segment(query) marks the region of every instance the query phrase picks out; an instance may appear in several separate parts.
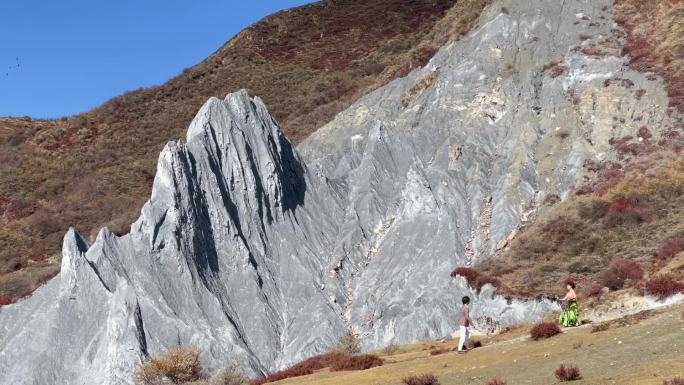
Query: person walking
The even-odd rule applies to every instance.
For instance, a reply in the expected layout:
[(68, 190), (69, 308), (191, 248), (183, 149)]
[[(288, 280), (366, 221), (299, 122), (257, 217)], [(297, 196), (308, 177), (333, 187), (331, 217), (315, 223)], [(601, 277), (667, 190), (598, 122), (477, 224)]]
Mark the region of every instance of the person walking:
[(462, 306), (460, 310), (459, 322), (460, 336), (459, 338), (458, 353), (461, 354), (468, 352), (467, 345), (469, 334), (470, 319), (469, 314), (469, 305), (470, 299), (467, 295), (462, 298)]
[(577, 296), (575, 290), (574, 290), (576, 286), (574, 282), (570, 281), (566, 283), (567, 294), (559, 301), (567, 302), (567, 305), (565, 305), (559, 317), (559, 323), (564, 327), (579, 326), (580, 322), (579, 315), (577, 300)]

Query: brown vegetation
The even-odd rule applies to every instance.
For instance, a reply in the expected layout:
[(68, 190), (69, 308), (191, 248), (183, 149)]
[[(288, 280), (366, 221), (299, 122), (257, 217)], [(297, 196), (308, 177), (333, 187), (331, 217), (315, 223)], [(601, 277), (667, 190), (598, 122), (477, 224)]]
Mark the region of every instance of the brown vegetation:
[(250, 381), (250, 385), (261, 385), (272, 382), (279, 381), (284, 379), (309, 375), (318, 370), (335, 365), (341, 360), (348, 358), (345, 353), (338, 351), (335, 351), (312, 357), (291, 367), (271, 374), (271, 375)]
[(429, 354), (432, 356), (438, 355), (445, 354), (451, 351), (449, 348), (438, 348), (440, 349), (435, 349), (431, 350)]
[(592, 178), (590, 188), (579, 188), (574, 196), (552, 206), (533, 223), (523, 228), (500, 255), (480, 263), (477, 267), (477, 272), (496, 276), (509, 294), (525, 296), (558, 295), (563, 289), (563, 283), (570, 275), (578, 285), (578, 291), (583, 297), (600, 295), (603, 285), (615, 289), (637, 285), (643, 274), (654, 274), (664, 268), (680, 251), (684, 228), (681, 220), (684, 216), (684, 162), (678, 149), (684, 142), (681, 136), (668, 133), (657, 139), (646, 126), (634, 133), (643, 140), (637, 146), (655, 146), (657, 151), (639, 151), (628, 160), (585, 163), (585, 170)]
[(431, 374), (422, 374), (420, 375), (409, 375), (402, 379), (403, 384), (408, 385), (440, 385), (438, 378)]
[(581, 374), (580, 370), (577, 366), (571, 365), (566, 365), (562, 364), (554, 373), (556, 378), (561, 382), (572, 381), (581, 379)]
[(202, 62), (160, 86), (129, 92), (83, 114), (58, 120), (0, 119), (0, 265), (18, 257), (20, 268), (0, 273), (0, 295), (15, 299), (33, 291), (39, 281), (55, 274), (59, 266), (61, 238), (69, 226), (75, 226), (90, 239), (102, 225), (119, 234), (126, 233), (150, 193), (158, 153), (168, 140), (182, 138), (189, 122), (209, 96), (220, 96), (244, 88), (263, 98), (291, 141), (297, 144), (360, 96), (425, 63), (439, 46), (469, 30), (485, 4), (486, 0), (430, 0), (406, 1), (352, 0), (339, 2), (321, 2), (274, 14), (246, 29)]
[(207, 378), (199, 360), (199, 351), (192, 348), (183, 348), (179, 347), (162, 354), (158, 357), (151, 357), (146, 360), (143, 365), (135, 374), (135, 383), (141, 385), (156, 385), (168, 382), (175, 384), (180, 384), (188, 382), (203, 380)]
[(376, 355), (372, 354), (363, 354), (365, 355), (346, 356), (339, 359), (330, 367), (330, 371), (343, 371), (366, 370), (374, 367), (383, 365), (383, 360)]
[(664, 274), (653, 277), (645, 282), (645, 292), (663, 299), (679, 293), (684, 293), (684, 282), (673, 274)]
[(530, 335), (533, 340), (537, 340), (549, 338), (556, 335), (560, 334), (562, 332), (560, 328), (557, 323), (553, 322), (542, 322), (534, 325), (530, 331)]
[(675, 0), (661, 1), (616, 0), (614, 10), (614, 18), (625, 30), (627, 34), (627, 40), (622, 52), (630, 57), (629, 64), (633, 69), (647, 73), (653, 73), (661, 76), (665, 79), (671, 106), (684, 113), (684, 56), (681, 52), (684, 48), (684, 43), (681, 38), (684, 34), (684, 2)]

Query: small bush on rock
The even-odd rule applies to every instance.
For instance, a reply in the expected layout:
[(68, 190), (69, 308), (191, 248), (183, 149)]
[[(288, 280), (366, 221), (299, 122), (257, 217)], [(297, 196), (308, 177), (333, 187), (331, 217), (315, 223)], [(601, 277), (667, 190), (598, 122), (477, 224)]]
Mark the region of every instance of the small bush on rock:
[(489, 275), (483, 274), (474, 269), (466, 267), (459, 267), (454, 269), (450, 275), (454, 278), (460, 276), (466, 279), (468, 286), (479, 291), (485, 284), (490, 284), (497, 288), (501, 288), (501, 281), (497, 278)]
[(554, 322), (542, 322), (537, 324), (531, 329), (530, 334), (532, 339), (535, 340), (549, 338), (556, 335), (561, 333), (560, 327)]
[(345, 353), (352, 355), (360, 353), (361, 350), (358, 338), (354, 334), (349, 334), (342, 337), (339, 342), (337, 349)]
[(236, 363), (230, 363), (227, 367), (223, 369), (210, 380), (209, 385), (243, 385), (248, 383), (249, 379)]
[(578, 380), (581, 378), (581, 374), (580, 370), (577, 366), (571, 365), (567, 365), (561, 364), (561, 366), (555, 371), (555, 375), (558, 380), (562, 382)]
[(424, 374), (420, 375), (410, 375), (402, 379), (403, 384), (408, 385), (440, 385), (439, 381), (434, 375), (430, 374)]
[(477, 270), (471, 268), (465, 267), (458, 267), (451, 272), (451, 277), (455, 277), (460, 276), (465, 278), (469, 286), (475, 287), (480, 274)]
[(645, 284), (645, 289), (646, 293), (656, 296), (661, 299), (683, 292), (684, 292), (684, 283), (678, 281), (674, 275), (670, 274), (663, 274), (649, 279)]
[(136, 372), (134, 380), (137, 385), (158, 385), (170, 382), (176, 384), (204, 380), (206, 376), (199, 360), (199, 351), (193, 348), (179, 347), (164, 353), (157, 357), (151, 357), (146, 360), (141, 368)]

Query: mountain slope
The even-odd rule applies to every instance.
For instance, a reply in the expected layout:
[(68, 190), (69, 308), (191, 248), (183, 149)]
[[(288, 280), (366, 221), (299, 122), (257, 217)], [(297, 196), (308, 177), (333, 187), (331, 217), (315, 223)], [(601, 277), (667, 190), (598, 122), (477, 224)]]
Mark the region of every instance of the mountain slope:
[(247, 88), (253, 94), (262, 96), (290, 139), (297, 144), (360, 96), (426, 62), (439, 46), (468, 30), (485, 4), (485, 0), (426, 0), (412, 1), (345, 0), (322, 2), (275, 14), (246, 29), (204, 61), (161, 86), (134, 91), (116, 98), (89, 112), (55, 121), (41, 121), (26, 119), (0, 119), (0, 303), (25, 295), (58, 271), (60, 238), (67, 227), (78, 226), (91, 241), (100, 227), (106, 225), (119, 235), (127, 232), (149, 194), (157, 155), (167, 140), (180, 138), (197, 110), (207, 98)]
[[(256, 375), (330, 349), (346, 332), (358, 335), (365, 350), (448, 335), (455, 329), (460, 296), (467, 294), (474, 300), (472, 315), (482, 330), (494, 330), (523, 320), (534, 321), (559, 308), (549, 301), (507, 299), (496, 294), (491, 284), (476, 290), (448, 275), (450, 269), (483, 261), (496, 250), (498, 244), (542, 211), (546, 195), (567, 198), (585, 178), (585, 163), (617, 160), (623, 155), (612, 138), (623, 138), (649, 123), (652, 138), (665, 139), (681, 123), (668, 107), (668, 95), (662, 81), (629, 68), (629, 59), (619, 54), (624, 38), (613, 25), (611, 3), (566, 0), (560, 8), (541, 0), (524, 2), (500, 0), (486, 7), (472, 32), (442, 48), (423, 66), (363, 97), (295, 148), (287, 141), (262, 102), (243, 91), (229, 95), (225, 100), (209, 99), (190, 126), (185, 143), (170, 142), (161, 153), (150, 199), (128, 235), (118, 236), (104, 228), (92, 245), (72, 230), (65, 236), (62, 272), (26, 300), (0, 308), (0, 368), (7, 383), (28, 383), (50, 378), (52, 384), (72, 383), (85, 378), (97, 383), (129, 383), (132, 370), (142, 358), (179, 344), (199, 346), (211, 372), (233, 358)], [(598, 43), (614, 49), (600, 59), (583, 49)]]
[[(339, 183), (311, 170), (283, 135), (259, 98), (250, 99), (244, 90), (220, 100), (212, 97), (200, 110), (188, 129), (185, 143), (169, 142), (161, 153), (151, 196), (129, 234), (118, 237), (105, 227), (92, 245), (72, 229), (65, 235), (61, 273), (25, 300), (0, 308), (0, 370), (3, 384), (67, 383), (130, 384), (135, 367), (147, 356), (177, 345), (196, 345), (204, 351), (203, 359), (212, 373), (233, 359), (252, 374), (263, 374), (331, 348), (343, 335), (363, 329), (365, 321), (347, 312), (354, 300), (345, 298), (346, 290), (379, 285), (366, 279), (360, 281), (348, 276), (355, 268), (340, 263), (330, 250), (338, 250), (351, 226), (343, 215), (348, 198)], [(432, 285), (410, 288), (398, 300), (405, 303), (417, 294), (424, 303), (406, 307), (388, 306), (379, 301), (377, 321), (396, 323), (396, 328), (381, 327), (376, 336), (363, 335), (366, 348), (377, 348), (391, 339), (400, 342), (443, 335), (454, 327), (449, 316), (460, 294), (467, 293), (486, 305), (474, 314), (498, 318), (501, 325), (539, 318), (557, 307), (546, 301), (508, 301), (485, 290), (479, 294), (445, 276), (439, 277), (440, 289)], [(426, 255), (414, 264), (415, 276), (429, 275), (431, 263), (449, 266), (452, 261), (433, 261)], [(385, 280), (389, 286), (403, 286), (403, 277)], [(408, 213), (397, 221), (400, 227), (415, 214)], [(377, 256), (380, 260), (388, 258), (382, 249)], [(398, 259), (392, 269), (405, 268)], [(337, 263), (339, 274), (328, 275)], [(367, 271), (377, 268), (373, 260)]]

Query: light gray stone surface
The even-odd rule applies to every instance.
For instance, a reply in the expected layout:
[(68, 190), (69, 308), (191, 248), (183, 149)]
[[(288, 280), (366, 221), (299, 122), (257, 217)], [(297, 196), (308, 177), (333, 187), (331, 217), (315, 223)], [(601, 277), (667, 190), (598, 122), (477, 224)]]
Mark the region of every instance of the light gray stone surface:
[[(661, 85), (625, 68), (625, 59), (617, 56), (587, 57), (580, 48), (614, 38), (609, 1), (495, 1), (484, 13), (475, 31), (440, 50), (429, 64), (363, 98), (295, 149), (285, 138), (259, 98), (250, 99), (244, 90), (206, 103), (190, 126), (185, 143), (171, 141), (160, 154), (152, 195), (129, 234), (119, 237), (104, 228), (91, 246), (72, 229), (65, 236), (61, 273), (26, 300), (0, 308), (0, 384), (128, 384), (144, 357), (180, 344), (196, 346), (203, 351), (202, 359), (212, 373), (235, 359), (253, 374), (268, 372), (329, 349), (349, 330), (359, 335), (365, 349), (447, 336), (455, 331), (461, 295), (473, 297), (472, 315), (482, 326), (538, 320), (558, 306), (546, 301), (512, 301), (493, 295), (491, 286), (475, 294), (462, 280), (448, 277), (452, 269), (491, 255), (500, 241), (533, 216), (545, 194), (553, 192), (565, 197), (579, 178), (584, 160), (611, 158), (610, 138), (634, 133), (641, 125), (663, 130), (672, 124), (666, 112), (667, 97)], [(563, 62), (568, 71), (555, 78), (542, 68), (552, 61)], [(635, 86), (620, 84), (604, 86), (604, 79), (629, 79)], [(640, 101), (634, 95), (637, 88), (646, 90)], [(590, 27), (584, 16), (599, 23)]]

